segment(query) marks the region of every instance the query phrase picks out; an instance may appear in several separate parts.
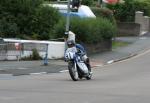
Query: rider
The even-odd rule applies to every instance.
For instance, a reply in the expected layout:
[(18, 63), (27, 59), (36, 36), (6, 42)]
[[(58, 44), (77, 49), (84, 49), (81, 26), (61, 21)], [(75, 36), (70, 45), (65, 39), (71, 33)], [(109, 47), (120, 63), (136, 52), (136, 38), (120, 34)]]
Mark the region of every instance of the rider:
[(66, 51), (70, 48), (74, 48), (71, 50), (75, 50), (72, 52), (74, 52), (80, 55), (85, 62), (87, 66), (90, 73), (93, 73), (91, 71), (91, 67), (89, 59), (87, 56), (86, 50), (84, 48), (81, 44), (76, 44), (74, 40), (68, 40), (67, 43), (68, 49), (65, 51), (68, 52)]

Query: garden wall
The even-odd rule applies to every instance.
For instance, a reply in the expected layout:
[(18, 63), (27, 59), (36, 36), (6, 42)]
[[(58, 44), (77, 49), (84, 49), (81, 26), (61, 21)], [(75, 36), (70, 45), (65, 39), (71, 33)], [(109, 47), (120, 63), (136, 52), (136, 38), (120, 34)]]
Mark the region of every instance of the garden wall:
[(112, 41), (110, 40), (105, 40), (107, 41), (103, 41), (99, 43), (93, 44), (86, 44), (85, 47), (87, 51), (87, 54), (100, 53), (101, 52), (108, 51), (112, 50)]
[(131, 22), (118, 22), (117, 25), (118, 30), (117, 31), (117, 36), (136, 36), (140, 35), (140, 26), (141, 28), (140, 24)]

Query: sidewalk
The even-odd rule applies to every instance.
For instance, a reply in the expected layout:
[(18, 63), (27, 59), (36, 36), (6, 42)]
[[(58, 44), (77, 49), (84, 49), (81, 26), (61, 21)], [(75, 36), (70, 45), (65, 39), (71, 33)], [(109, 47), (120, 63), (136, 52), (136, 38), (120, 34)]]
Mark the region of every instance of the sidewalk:
[[(93, 68), (95, 67), (99, 67), (105, 65), (115, 62), (125, 59), (129, 58), (147, 50), (150, 49), (150, 36), (148, 35), (144, 36), (138, 37), (124, 37), (116, 38), (117, 41), (122, 41), (131, 43), (128, 45), (123, 47), (119, 47), (112, 50), (112, 51), (100, 53), (95, 54), (91, 55), (90, 54), (91, 63)], [(43, 73), (55, 73), (62, 72), (65, 70), (67, 70), (67, 63), (62, 60), (49, 60), (48, 66), (43, 66), (43, 61), (0, 61), (0, 74), (12, 74), (17, 76), (18, 75), (36, 74)]]
[(91, 58), (99, 61), (100, 60), (102, 61), (103, 65), (104, 65), (115, 62), (119, 61), (132, 57), (149, 49), (150, 49), (150, 39), (149, 35), (144, 35), (146, 36), (136, 37), (124, 37), (116, 38), (117, 41), (120, 41), (129, 42), (130, 44), (124, 47), (119, 47), (115, 49), (114, 49), (111, 51), (98, 54), (95, 54), (91, 56)]

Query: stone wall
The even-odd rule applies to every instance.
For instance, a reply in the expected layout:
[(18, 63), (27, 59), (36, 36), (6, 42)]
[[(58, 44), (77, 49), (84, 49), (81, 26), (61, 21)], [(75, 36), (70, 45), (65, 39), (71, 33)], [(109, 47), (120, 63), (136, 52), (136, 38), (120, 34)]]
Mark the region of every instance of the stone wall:
[(135, 23), (137, 23), (141, 25), (140, 32), (141, 36), (143, 33), (150, 32), (150, 17), (146, 16), (144, 16), (144, 13), (140, 11), (137, 11), (135, 14)]
[(140, 33), (140, 24), (132, 22), (118, 22), (117, 25), (118, 30), (117, 34), (119, 34), (116, 36), (138, 36)]
[(108, 51), (112, 50), (112, 40), (105, 40), (107, 41), (103, 41), (99, 43), (92, 44), (88, 44), (84, 45), (86, 49), (88, 54), (98, 53), (101, 52)]
[(131, 23), (125, 22), (121, 22), (117, 23), (118, 31), (118, 36), (137, 36), (142, 35), (146, 33), (150, 32), (150, 17), (146, 16), (144, 16), (144, 13), (140, 11), (137, 11), (135, 14), (135, 22), (129, 22)]

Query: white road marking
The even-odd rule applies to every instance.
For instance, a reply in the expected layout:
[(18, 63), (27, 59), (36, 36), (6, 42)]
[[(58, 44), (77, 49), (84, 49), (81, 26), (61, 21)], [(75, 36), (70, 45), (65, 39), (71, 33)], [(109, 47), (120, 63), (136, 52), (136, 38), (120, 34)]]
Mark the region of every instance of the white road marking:
[(106, 63), (109, 64), (110, 64), (114, 62), (114, 60), (111, 60)]
[(47, 72), (40, 72), (38, 73), (30, 73), (30, 75), (36, 75), (43, 74), (47, 74)]
[(68, 70), (61, 70), (63, 71), (58, 71), (61, 73), (68, 72)]

